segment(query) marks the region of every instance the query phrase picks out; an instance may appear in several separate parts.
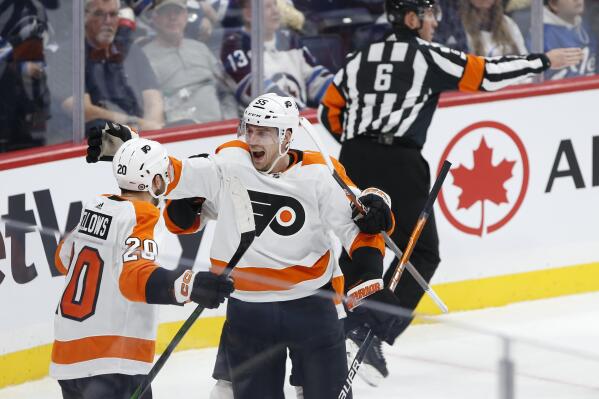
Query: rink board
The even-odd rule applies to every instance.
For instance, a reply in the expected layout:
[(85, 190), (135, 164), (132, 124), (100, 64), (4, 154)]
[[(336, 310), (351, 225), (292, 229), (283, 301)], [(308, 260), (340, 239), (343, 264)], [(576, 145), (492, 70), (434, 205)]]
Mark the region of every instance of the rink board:
[[(523, 88), (493, 96), (455, 96), (445, 99), (436, 114), (423, 153), (434, 175), (445, 158), (454, 163), (434, 210), (441, 241), (442, 262), (433, 281), (434, 287), (452, 311), (498, 306), (513, 302), (599, 290), (599, 229), (599, 211), (595, 203), (599, 180), (599, 118), (595, 109), (599, 101), (599, 84), (596, 79), (559, 88), (552, 84), (533, 89)], [(29, 226), (25, 235), (21, 227), (0, 225), (0, 302), (3, 306), (0, 330), (0, 387), (46, 376), (53, 335), (52, 328), (53, 316), (64, 281), (61, 276), (53, 276), (50, 264), (59, 236), (52, 228), (63, 232), (76, 221), (81, 203), (95, 194), (116, 192), (109, 163), (86, 165), (80, 147), (62, 147), (58, 153), (35, 151), (8, 159), (0, 158), (0, 215), (6, 219), (16, 219)], [(198, 129), (173, 129), (154, 135), (166, 144), (170, 154), (181, 157), (212, 151), (217, 145), (234, 137), (234, 123), (225, 122)], [(210, 224), (201, 237), (176, 237), (165, 233), (161, 238), (161, 262), (167, 267), (193, 263), (197, 269), (206, 268), (213, 228)], [(180, 349), (217, 345), (224, 312), (221, 308), (204, 314)], [(193, 307), (189, 305), (184, 308), (162, 307), (158, 343), (163, 348)], [(313, 150), (315, 146), (304, 136), (298, 135), (293, 146)], [(339, 146), (321, 129), (322, 137), (332, 154), (338, 154)], [(420, 312), (437, 313), (434, 305), (426, 299), (419, 306)], [(34, 228), (50, 229), (50, 234), (43, 235)]]

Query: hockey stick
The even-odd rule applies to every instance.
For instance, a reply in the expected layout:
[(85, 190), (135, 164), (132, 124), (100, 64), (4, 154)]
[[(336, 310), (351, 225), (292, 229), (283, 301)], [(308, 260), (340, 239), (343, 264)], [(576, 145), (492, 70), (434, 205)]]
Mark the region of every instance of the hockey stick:
[[(347, 197), (363, 215), (367, 212), (354, 193), (342, 179), (334, 168), (327, 150), (321, 142), (317, 134), (308, 120), (302, 117), (301, 124), (304, 128), (323, 156), (326, 163), (334, 178), (344, 191)], [(435, 303), (443, 313), (448, 313), (448, 308), (441, 299), (428, 284), (413, 265), (408, 260), (402, 267), (400, 262), (394, 276), (401, 265), (401, 269), (397, 281), (406, 268), (416, 281)], [(403, 258), (404, 254), (390, 238), (386, 232), (382, 232), (383, 237), (386, 244), (399, 259)], [(445, 176), (449, 169), (450, 163), (445, 161), (448, 165), (445, 172)], [(443, 168), (439, 176), (443, 175)], [(409, 255), (411, 254), (412, 248)]]
[[(449, 170), (451, 163), (445, 160), (441, 170), (429, 194), (423, 209), (413, 230), (406, 248), (394, 273), (387, 289), (394, 292), (405, 267), (420, 235), (425, 225), (432, 210), (432, 208), (442, 184)], [(351, 391), (353, 380), (367, 353), (374, 339), (374, 335), (370, 328), (367, 334), (348, 370), (344, 385), (337, 399), (345, 399)]]
[[(248, 192), (237, 178), (232, 178), (230, 185), (230, 189), (234, 210), (237, 227), (241, 234), (239, 246), (224, 269), (223, 274), (228, 276), (254, 240), (255, 236), (255, 224), (253, 211)], [(198, 305), (181, 327), (173, 338), (141, 384), (138, 387), (131, 397), (131, 399), (138, 399), (143, 395), (166, 362), (175, 348), (187, 332), (203, 311), (204, 307)]]

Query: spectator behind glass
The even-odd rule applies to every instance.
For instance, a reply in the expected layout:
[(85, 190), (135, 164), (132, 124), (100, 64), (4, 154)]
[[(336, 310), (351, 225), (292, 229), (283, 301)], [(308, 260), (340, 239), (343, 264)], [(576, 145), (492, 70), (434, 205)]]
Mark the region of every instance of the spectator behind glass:
[(467, 35), (468, 48), (469, 52), (482, 56), (488, 57), (508, 55), (510, 54), (523, 55), (528, 53), (524, 41), (524, 39), (518, 27), (512, 19), (504, 14), (502, 0), (463, 0), (460, 5), (460, 13), (462, 22)]
[[(585, 13), (585, 18), (588, 22), (587, 26), (591, 26), (592, 33), (596, 40), (595, 47), (595, 55), (599, 54), (599, 0), (587, 0), (585, 3), (586, 10)], [(599, 73), (599, 66), (596, 58), (595, 63), (595, 73)]]
[(281, 26), (292, 29), (296, 31), (302, 31), (305, 21), (305, 17), (303, 13), (295, 8), (293, 0), (277, 0), (277, 6), (279, 10), (281, 17)]
[(47, 17), (43, 5), (36, 0), (16, 1), (5, 1), (0, 8), (0, 152), (34, 147), (45, 144), (46, 121), (49, 117), (50, 98), (46, 77), (44, 50), (44, 44), (48, 31)]
[(218, 61), (212, 54), (206, 45), (194, 39), (185, 38), (184, 34), (188, 19), (188, 13), (185, 0), (157, 0), (152, 13), (152, 23), (158, 35), (142, 48), (149, 60), (158, 80), (159, 88), (163, 95), (166, 120), (168, 124), (184, 121), (196, 123), (215, 121), (237, 117), (236, 104), (233, 95), (225, 86), (223, 73)]
[[(156, 78), (148, 60), (139, 47), (133, 42), (125, 55), (124, 50), (114, 43), (115, 36), (119, 23), (120, 0), (85, 0), (85, 90), (84, 103), (85, 121), (95, 123), (106, 120), (129, 125), (145, 130), (158, 129), (163, 126), (163, 107), (161, 95), (157, 88)], [(73, 98), (69, 97), (62, 104), (67, 112), (72, 112)]]
[(531, 16), (531, 0), (508, 0), (506, 4), (504, 1), (504, 6), (506, 14), (508, 14), (518, 26), (523, 35), (528, 36), (530, 35)]
[[(327, 68), (317, 64), (314, 58), (306, 48), (289, 48), (289, 36), (285, 37), (285, 32), (279, 30), (281, 20), (279, 11), (275, 0), (264, 0), (264, 92), (271, 92), (283, 96), (293, 96), (300, 108), (308, 106), (317, 106), (324, 92), (333, 78)], [(235, 96), (239, 105), (246, 106), (254, 96), (251, 92), (251, 84), (252, 80), (250, 52), (251, 46), (250, 30), (251, 26), (251, 0), (242, 0), (241, 4), (244, 23), (244, 30), (227, 35), (224, 40), (221, 51), (221, 60), (235, 90)]]
[(545, 0), (545, 5), (543, 17), (544, 23), (544, 50), (547, 51), (555, 48), (564, 47), (580, 47), (583, 51), (583, 58), (580, 63), (571, 67), (556, 71), (547, 72), (546, 77), (553, 80), (569, 77), (589, 75), (594, 74), (596, 67), (597, 45), (597, 40), (592, 31), (585, 26), (582, 18), (584, 11), (584, 0)]
[[(184, 2), (187, 10), (188, 10), (189, 22), (186, 29), (185, 35), (190, 38), (206, 42), (209, 40), (212, 35), (214, 30), (218, 25), (222, 18), (219, 13), (219, 9), (221, 1), (209, 0), (191, 0)], [(154, 3), (159, 5), (160, 1), (155, 0)], [(224, 7), (228, 7), (228, 2), (225, 2)]]

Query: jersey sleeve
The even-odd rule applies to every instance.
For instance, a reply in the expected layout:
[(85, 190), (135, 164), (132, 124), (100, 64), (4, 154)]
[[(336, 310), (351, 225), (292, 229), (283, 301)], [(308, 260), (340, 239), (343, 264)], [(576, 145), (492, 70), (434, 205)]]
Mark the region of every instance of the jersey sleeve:
[(119, 288), (124, 297), (131, 301), (152, 303), (151, 300), (153, 293), (148, 291), (148, 283), (153, 273), (160, 268), (156, 263), (156, 256), (158, 252), (158, 248), (154, 238), (154, 230), (160, 216), (159, 210), (148, 202), (136, 201), (132, 203), (134, 207), (134, 219), (130, 222), (134, 225), (128, 228), (129, 234), (125, 239), (124, 245), (127, 247), (122, 256), (122, 269), (119, 275)]
[(418, 39), (420, 51), (416, 55), (416, 63), (421, 56), (428, 66), (433, 68), (432, 85), (437, 91), (452, 90), (457, 89), (464, 92), (487, 91), (495, 91), (513, 84), (519, 83), (536, 74), (543, 72), (550, 67), (548, 58), (543, 54), (533, 54), (518, 56), (483, 57), (465, 53), (434, 43), (429, 43)]
[(163, 213), (167, 229), (174, 234), (192, 234), (200, 230), (201, 218), (200, 211), (196, 210), (195, 202), (202, 202), (206, 199), (199, 197), (191, 198), (173, 200), (167, 200)]
[(74, 244), (72, 238), (72, 234), (68, 233), (60, 242), (55, 252), (55, 267), (61, 274), (65, 275), (68, 273), (68, 269), (74, 255)]
[[(216, 220), (217, 215), (212, 204), (205, 201), (205, 198), (197, 197), (196, 198), (173, 200), (167, 200), (165, 208), (163, 213), (167, 229), (174, 234), (192, 234), (204, 228), (209, 220)], [(197, 209), (198, 204), (201, 204), (200, 210)]]
[(347, 101), (342, 86), (345, 75), (345, 68), (342, 68), (337, 72), (332, 80), (327, 87), (322, 97), (318, 110), (318, 118), (320, 123), (339, 141), (343, 130), (344, 112)]
[(210, 201), (214, 201), (220, 191), (222, 183), (222, 170), (218, 161), (218, 155), (208, 157), (199, 157), (186, 159), (182, 161), (170, 156), (171, 163), (170, 174), (171, 180), (167, 189), (167, 198), (172, 199), (178, 199), (194, 197), (202, 197)]
[[(381, 234), (368, 234), (361, 232), (352, 219), (352, 211), (349, 200), (343, 191), (328, 172), (327, 176), (322, 179), (321, 196), (319, 205), (324, 221), (340, 240), (342, 244), (351, 257), (356, 249), (367, 247), (377, 251), (384, 256), (385, 245)], [(359, 192), (356, 186), (347, 175), (343, 166), (336, 160), (332, 158), (335, 169), (343, 181), (355, 192)]]
[(132, 302), (143, 302), (151, 304), (179, 304), (174, 293), (174, 283), (183, 273), (179, 270), (170, 270), (159, 266), (156, 262), (158, 251), (158, 245), (154, 240), (154, 230), (160, 216), (160, 210), (148, 202), (132, 201), (135, 215), (130, 222), (124, 239), (126, 248), (122, 255), (122, 268), (119, 275), (119, 289), (123, 296)]

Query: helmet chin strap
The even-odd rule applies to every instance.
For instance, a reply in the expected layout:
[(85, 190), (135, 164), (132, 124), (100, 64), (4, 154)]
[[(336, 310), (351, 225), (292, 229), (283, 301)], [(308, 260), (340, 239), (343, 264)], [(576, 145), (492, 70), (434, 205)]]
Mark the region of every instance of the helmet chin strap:
[(268, 170), (260, 173), (269, 174), (270, 174), (275, 166), (278, 162), (282, 158), (287, 155), (290, 147), (290, 143), (286, 144), (286, 148), (282, 153), (281, 150), (281, 144), (279, 144), (279, 154), (275, 160), (272, 163)]

